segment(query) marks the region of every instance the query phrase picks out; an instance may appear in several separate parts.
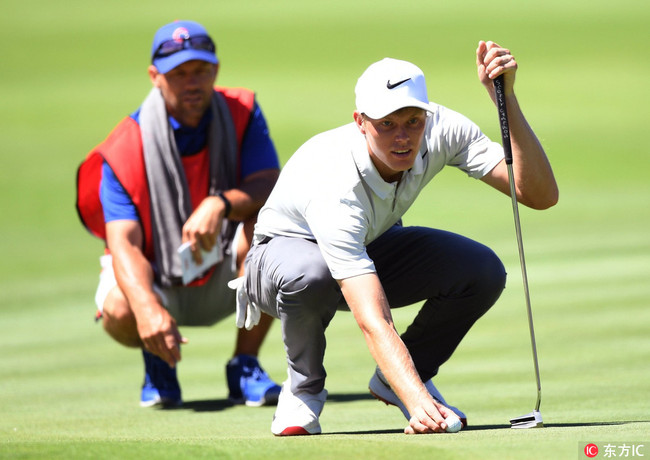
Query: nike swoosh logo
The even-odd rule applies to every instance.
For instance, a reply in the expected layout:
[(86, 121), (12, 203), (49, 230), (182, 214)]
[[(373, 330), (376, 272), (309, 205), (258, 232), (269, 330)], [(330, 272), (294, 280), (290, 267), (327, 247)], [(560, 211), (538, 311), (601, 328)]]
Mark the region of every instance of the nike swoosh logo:
[(389, 89), (393, 89), (398, 86), (410, 80), (410, 78), (407, 78), (407, 79), (400, 81), (396, 83), (391, 84), (390, 80), (387, 81), (386, 87)]

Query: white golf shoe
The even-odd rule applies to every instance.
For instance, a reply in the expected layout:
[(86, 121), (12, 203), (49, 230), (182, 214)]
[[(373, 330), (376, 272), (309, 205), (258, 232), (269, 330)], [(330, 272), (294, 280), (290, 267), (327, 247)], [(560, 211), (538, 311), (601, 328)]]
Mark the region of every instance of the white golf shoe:
[[(369, 389), (371, 394), (377, 399), (388, 405), (392, 405), (396, 406), (400, 409), (407, 420), (410, 420), (410, 415), (407, 409), (379, 372), (377, 368), (369, 383)], [(432, 380), (425, 382), (425, 387), (435, 400), (451, 410), (460, 418), (463, 427), (467, 427), (467, 419), (465, 414), (457, 408), (448, 404), (432, 382)]]
[(283, 383), (276, 410), (271, 426), (271, 430), (274, 435), (279, 436), (313, 435), (321, 433), (321, 427), (319, 421), (319, 417), (322, 411), (327, 396), (327, 392), (324, 388), (319, 394), (312, 394), (304, 392), (292, 393), (290, 387), (290, 383), (288, 380)]

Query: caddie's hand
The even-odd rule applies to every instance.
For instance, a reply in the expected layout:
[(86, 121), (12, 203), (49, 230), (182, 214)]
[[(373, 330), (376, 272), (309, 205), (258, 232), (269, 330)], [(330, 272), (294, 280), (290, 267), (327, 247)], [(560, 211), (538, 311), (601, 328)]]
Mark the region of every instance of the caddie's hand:
[(444, 419), (454, 412), (432, 399), (416, 407), (411, 412), (411, 417), (409, 421), (409, 426), (405, 427), (404, 434), (417, 434), (445, 432), (447, 425)]
[(219, 197), (211, 196), (205, 198), (190, 216), (183, 226), (182, 231), (182, 243), (189, 242), (194, 261), (198, 264), (202, 263), (201, 249), (209, 252), (217, 242), (217, 238), (220, 232), (225, 212), (225, 208), (223, 202)]
[(517, 62), (508, 49), (502, 47), (491, 41), (479, 41), (476, 53), (476, 58), (477, 70), (479, 79), (493, 99), (495, 101), (493, 79), (502, 74), (504, 75), (504, 86), (506, 94), (512, 94), (515, 80), (515, 76), (518, 66)]
[(166, 309), (160, 307), (158, 308), (153, 308), (146, 314), (139, 314), (136, 318), (138, 332), (145, 348), (150, 352), (158, 356), (166, 362), (170, 367), (175, 367), (176, 363), (181, 360), (180, 345), (189, 341), (181, 335), (177, 327), (176, 322)]

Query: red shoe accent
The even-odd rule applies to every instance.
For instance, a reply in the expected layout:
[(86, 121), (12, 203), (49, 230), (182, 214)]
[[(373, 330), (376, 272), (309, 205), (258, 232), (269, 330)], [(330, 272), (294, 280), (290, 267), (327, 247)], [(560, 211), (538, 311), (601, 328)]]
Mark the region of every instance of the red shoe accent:
[(312, 434), (310, 433), (302, 427), (298, 426), (291, 426), (293, 427), (288, 427), (283, 430), (278, 436), (292, 436), (308, 435)]
[(392, 406), (397, 407), (397, 406), (378, 395), (371, 390), (369, 389), (370, 394), (375, 398), (381, 402), (385, 403), (388, 406)]

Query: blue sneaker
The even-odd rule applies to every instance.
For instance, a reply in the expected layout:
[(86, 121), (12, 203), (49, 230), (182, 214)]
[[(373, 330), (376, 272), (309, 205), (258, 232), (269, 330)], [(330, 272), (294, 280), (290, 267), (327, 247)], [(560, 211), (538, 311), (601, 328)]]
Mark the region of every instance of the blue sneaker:
[(230, 360), (226, 366), (226, 374), (229, 391), (229, 400), (234, 404), (244, 404), (255, 407), (266, 405), (276, 405), (281, 391), (281, 387), (270, 379), (270, 378), (260, 365), (256, 357), (248, 355), (238, 355)]
[(181, 390), (179, 385), (175, 368), (171, 368), (165, 361), (149, 352), (142, 349), (145, 365), (145, 379), (142, 388), (140, 405), (143, 407), (160, 406), (165, 407), (176, 407), (182, 405)]

